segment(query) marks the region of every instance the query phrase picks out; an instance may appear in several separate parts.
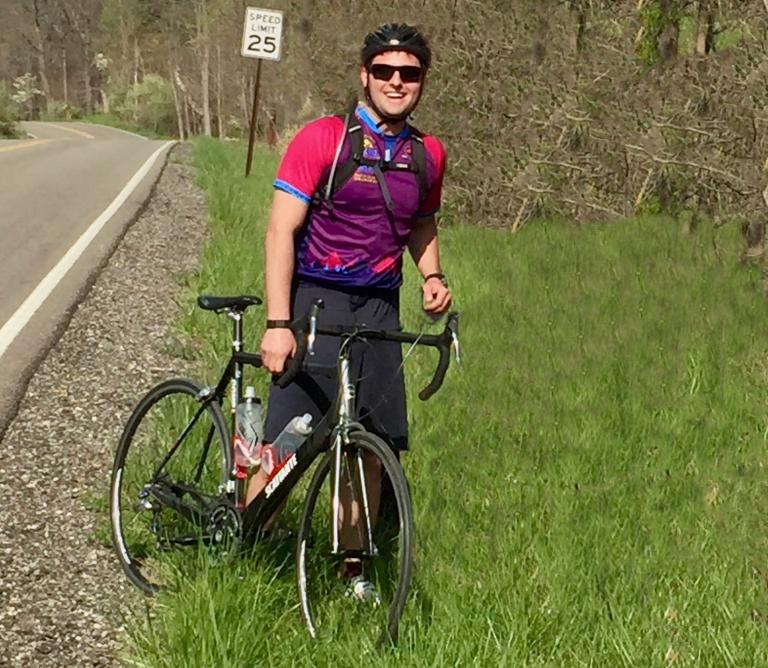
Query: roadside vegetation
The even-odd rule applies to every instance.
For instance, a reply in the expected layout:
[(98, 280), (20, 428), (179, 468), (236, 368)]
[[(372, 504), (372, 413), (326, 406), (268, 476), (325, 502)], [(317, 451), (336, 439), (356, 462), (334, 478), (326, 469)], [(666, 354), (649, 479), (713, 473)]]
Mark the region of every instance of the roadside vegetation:
[(18, 138), (21, 134), (17, 122), (18, 117), (17, 110), (7, 86), (4, 81), (0, 81), (0, 139), (5, 138)]
[[(177, 593), (152, 600), (147, 614), (130, 619), (125, 660), (133, 666), (373, 666), (761, 666), (768, 658), (766, 572), (768, 439), (766, 309), (759, 270), (738, 260), (742, 242), (738, 228), (702, 226), (688, 235), (668, 219), (660, 217), (588, 226), (543, 222), (516, 234), (452, 225), (441, 230), (442, 256), (462, 317), (463, 368), (451, 367), (444, 389), (426, 404), (415, 396), (434, 368), (428, 351), (407, 360), (412, 448), (404, 460), (412, 491), (417, 536), (415, 580), (398, 647), (376, 654), (350, 634), (309, 641), (297, 611), (291, 550), (265, 549), (232, 565), (209, 563)], [(277, 157), (258, 146), (252, 176), (244, 180), (244, 150), (202, 139), (195, 144), (195, 159), (209, 204), (209, 233), (199, 272), (183, 280), (182, 312), (177, 331), (209, 381), (227, 354), (227, 323), (192, 304), (198, 292), (262, 294), (262, 240)], [(409, 269), (403, 292), (407, 328), (422, 327), (415, 272)], [(256, 348), (264, 318), (256, 310), (247, 317), (247, 347)], [(254, 373), (252, 380), (263, 391), (266, 379)]]

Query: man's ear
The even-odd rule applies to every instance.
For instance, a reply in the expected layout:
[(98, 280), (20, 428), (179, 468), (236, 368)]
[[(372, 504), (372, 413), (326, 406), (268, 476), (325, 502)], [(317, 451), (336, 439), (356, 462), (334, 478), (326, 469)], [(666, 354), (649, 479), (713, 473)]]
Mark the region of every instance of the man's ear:
[(369, 74), (367, 70), (364, 66), (360, 66), (360, 78), (363, 88), (367, 88), (368, 82), (368, 78)]

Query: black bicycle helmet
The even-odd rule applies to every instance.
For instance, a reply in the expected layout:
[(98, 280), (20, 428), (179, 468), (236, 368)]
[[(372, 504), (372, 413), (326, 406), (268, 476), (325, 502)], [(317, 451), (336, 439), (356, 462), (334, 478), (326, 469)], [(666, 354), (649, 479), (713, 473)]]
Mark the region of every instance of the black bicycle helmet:
[(389, 51), (404, 51), (412, 54), (418, 58), (423, 68), (428, 69), (431, 63), (431, 50), (426, 40), (416, 28), (402, 23), (387, 23), (380, 26), (366, 36), (361, 51), (361, 64), (366, 67), (376, 55)]

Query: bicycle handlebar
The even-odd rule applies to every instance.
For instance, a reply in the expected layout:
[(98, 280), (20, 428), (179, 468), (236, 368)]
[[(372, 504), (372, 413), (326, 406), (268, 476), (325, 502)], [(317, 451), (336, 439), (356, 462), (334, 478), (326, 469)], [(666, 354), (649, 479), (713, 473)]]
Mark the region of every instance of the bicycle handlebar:
[(458, 358), (458, 328), (459, 312), (449, 312), (444, 331), (436, 335), (428, 335), (386, 330), (338, 326), (326, 327), (317, 324), (317, 317), (324, 304), (319, 298), (313, 302), (305, 316), (293, 322), (291, 327), (297, 340), (297, 351), (288, 368), (276, 381), (280, 388), (286, 388), (302, 369), (305, 362), (306, 355), (313, 345), (317, 335), (327, 335), (345, 337), (354, 337), (430, 346), (439, 349), (439, 360), (433, 377), (429, 384), (419, 392), (419, 397), (423, 402), (434, 395), (442, 386), (450, 361), (450, 350), (452, 342), (456, 344)]

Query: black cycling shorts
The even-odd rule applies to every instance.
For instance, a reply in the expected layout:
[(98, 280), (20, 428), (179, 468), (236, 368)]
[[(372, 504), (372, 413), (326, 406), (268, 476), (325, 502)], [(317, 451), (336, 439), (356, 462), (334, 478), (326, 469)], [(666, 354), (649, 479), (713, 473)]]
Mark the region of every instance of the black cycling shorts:
[[(357, 419), (370, 431), (382, 437), (396, 451), (407, 450), (407, 419), (401, 343), (381, 341), (357, 341), (353, 347), (351, 363), (352, 377), (357, 379)], [(399, 290), (370, 290), (338, 288), (300, 281), (292, 292), (292, 318), (302, 317), (307, 312), (312, 300), (319, 298), (324, 301), (325, 307), (318, 316), (319, 324), (329, 326), (348, 326), (363, 325), (379, 329), (399, 330)], [(293, 417), (309, 412), (313, 415), (313, 424), (317, 424), (332, 405), (336, 392), (336, 379), (314, 374), (300, 374), (288, 387), (281, 389), (273, 382), (270, 387), (265, 421), (265, 442), (272, 442)], [(312, 362), (332, 366), (336, 364), (340, 343), (339, 336), (318, 336)]]

